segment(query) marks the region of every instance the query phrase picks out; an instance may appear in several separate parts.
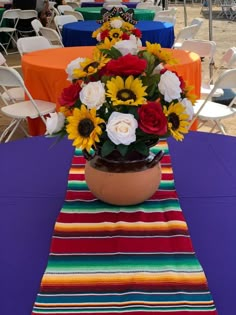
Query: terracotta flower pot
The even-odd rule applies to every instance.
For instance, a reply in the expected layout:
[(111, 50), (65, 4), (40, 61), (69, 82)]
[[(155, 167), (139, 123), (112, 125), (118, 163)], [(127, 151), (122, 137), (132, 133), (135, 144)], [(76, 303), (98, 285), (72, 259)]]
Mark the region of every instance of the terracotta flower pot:
[(157, 155), (150, 153), (148, 157), (136, 160), (115, 160), (104, 158), (98, 155), (96, 155), (90, 160), (86, 162), (85, 169), (85, 178), (88, 186), (92, 193), (99, 199), (107, 203), (115, 205), (134, 205), (143, 202), (152, 196), (158, 188), (161, 180), (161, 168), (159, 162), (164, 154), (161, 150)]

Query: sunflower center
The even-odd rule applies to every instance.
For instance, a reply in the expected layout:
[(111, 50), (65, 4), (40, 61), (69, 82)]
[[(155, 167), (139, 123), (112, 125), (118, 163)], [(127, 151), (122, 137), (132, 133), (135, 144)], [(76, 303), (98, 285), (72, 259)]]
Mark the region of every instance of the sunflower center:
[(83, 137), (89, 137), (91, 133), (94, 129), (94, 124), (91, 119), (86, 118), (84, 119), (82, 119), (79, 124), (78, 127), (79, 134)]
[(168, 118), (169, 122), (172, 124), (172, 128), (173, 130), (177, 130), (178, 129), (180, 125), (179, 116), (175, 113), (171, 113)]
[(119, 38), (119, 33), (117, 32), (118, 33), (114, 33), (113, 32), (112, 37), (117, 38)]
[(93, 69), (97, 68), (99, 65), (99, 63), (95, 61), (93, 62), (92, 62), (85, 67), (84, 70), (84, 71), (88, 73), (92, 71), (93, 71)]
[(128, 89), (122, 89), (118, 91), (117, 96), (118, 99), (124, 101), (131, 99), (135, 100), (134, 101), (136, 100), (136, 96), (134, 92)]

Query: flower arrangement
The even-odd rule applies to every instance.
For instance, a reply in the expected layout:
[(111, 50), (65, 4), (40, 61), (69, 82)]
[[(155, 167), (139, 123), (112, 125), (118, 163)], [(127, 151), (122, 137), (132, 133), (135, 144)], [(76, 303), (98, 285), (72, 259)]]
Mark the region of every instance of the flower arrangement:
[[(133, 152), (137, 152), (145, 157), (149, 154), (150, 145), (158, 142), (159, 138), (171, 136), (178, 140), (182, 140), (188, 131), (188, 127), (193, 114), (193, 104), (195, 100), (195, 96), (191, 94), (191, 90), (182, 79), (175, 72), (167, 70), (162, 66), (166, 63), (175, 63), (170, 52), (166, 52), (160, 45), (147, 42), (145, 47), (140, 47), (136, 40), (119, 36), (122, 40), (109, 39), (109, 32), (108, 37), (104, 36), (104, 41), (95, 47), (91, 58), (77, 58), (68, 65), (66, 71), (71, 84), (63, 90), (60, 99), (60, 112), (51, 114), (47, 121), (47, 133), (53, 135), (68, 136), (76, 147), (88, 152), (92, 149), (99, 150), (100, 155), (107, 158), (113, 151), (118, 152), (122, 158)], [(120, 17), (109, 20), (103, 28), (93, 34), (102, 34), (109, 28), (108, 24), (120, 30), (120, 34), (126, 27), (126, 22), (122, 23)]]
[(93, 32), (92, 37), (97, 39), (99, 43), (100, 49), (105, 41), (106, 45), (110, 41), (110, 45), (114, 45), (117, 41), (126, 40), (136, 40), (138, 45), (142, 46), (141, 40), (140, 39), (142, 35), (141, 31), (137, 28), (131, 23), (125, 21), (119, 16), (117, 17), (113, 17), (108, 21), (104, 22), (100, 28)]

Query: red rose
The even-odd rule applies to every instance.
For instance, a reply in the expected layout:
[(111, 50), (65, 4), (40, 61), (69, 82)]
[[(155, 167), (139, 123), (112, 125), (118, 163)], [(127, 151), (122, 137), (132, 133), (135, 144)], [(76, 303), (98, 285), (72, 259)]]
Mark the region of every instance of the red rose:
[(122, 40), (129, 40), (130, 36), (126, 33), (123, 33), (121, 37)]
[(167, 119), (162, 110), (161, 104), (156, 102), (148, 102), (147, 104), (143, 105), (138, 109), (139, 119), (139, 128), (146, 133), (150, 134), (159, 135), (163, 135), (167, 133)]
[(77, 82), (72, 84), (68, 87), (63, 89), (62, 93), (59, 99), (59, 103), (63, 106), (69, 106), (67, 107), (73, 106), (77, 99), (78, 99), (80, 91), (81, 91), (81, 87), (80, 86)]
[(106, 37), (109, 37), (109, 31), (107, 30), (105, 30), (101, 32), (100, 37), (102, 41), (105, 40)]
[(133, 29), (132, 32), (132, 34), (139, 38), (141, 38), (142, 34), (140, 30), (138, 29)]
[(147, 61), (145, 59), (141, 59), (137, 56), (129, 54), (127, 54), (127, 55), (119, 57), (118, 59), (114, 60), (114, 59), (109, 61), (106, 66), (106, 70), (108, 75), (120, 75), (118, 76), (140, 75), (145, 69), (147, 65)]

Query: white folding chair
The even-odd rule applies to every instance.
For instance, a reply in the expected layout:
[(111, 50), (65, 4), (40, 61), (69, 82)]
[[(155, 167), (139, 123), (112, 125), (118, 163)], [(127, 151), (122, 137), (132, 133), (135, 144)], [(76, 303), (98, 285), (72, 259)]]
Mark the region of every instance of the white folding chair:
[(59, 5), (58, 4), (57, 9), (60, 14), (64, 14), (64, 11), (74, 11), (74, 9), (69, 5)]
[(224, 89), (236, 89), (236, 69), (229, 69), (220, 74), (218, 78), (215, 83), (213, 88), (206, 98), (205, 100), (197, 100), (194, 106), (194, 117), (189, 127), (190, 128), (194, 121), (197, 119), (204, 124), (207, 122), (211, 122), (213, 125), (209, 132), (213, 132), (217, 128), (223, 134), (227, 134), (226, 130), (221, 120), (232, 116), (236, 114), (236, 108), (232, 106), (236, 103), (236, 95), (232, 100), (228, 106), (215, 102), (211, 101), (211, 99), (214, 95), (215, 91), (219, 88)]
[(78, 2), (76, 2), (66, 1), (66, 4), (70, 6), (74, 9), (75, 9), (81, 6), (80, 5)]
[[(25, 98), (24, 90), (20, 87), (12, 87), (10, 88), (5, 90), (5, 88), (3, 93), (1, 93), (1, 98), (4, 99), (7, 104), (13, 103), (14, 102), (23, 101)], [(0, 66), (4, 66), (8, 67), (8, 65), (5, 58), (1, 52), (0, 53)]]
[(26, 53), (32, 52), (33, 51), (46, 49), (53, 48), (50, 42), (45, 37), (41, 36), (34, 36), (32, 37), (23, 37), (18, 39), (17, 42), (17, 47), (19, 52), (21, 56)]
[(63, 26), (64, 25), (68, 23), (77, 22), (77, 18), (75, 16), (71, 15), (58, 15), (54, 17), (54, 22), (58, 32), (60, 34), (62, 30)]
[(39, 31), (40, 27), (44, 27), (43, 26), (39, 19), (34, 19), (35, 20), (31, 21), (31, 24), (37, 36), (41, 35), (39, 33)]
[[(9, 54), (8, 49), (11, 43), (14, 43), (16, 46), (17, 35), (17, 31), (16, 27), (19, 19), (19, 12), (22, 10), (18, 9), (13, 9), (9, 10), (5, 10), (2, 15), (2, 17), (0, 23), (0, 34), (3, 33), (7, 35), (7, 39), (6, 42), (1, 42), (0, 45), (3, 49), (6, 54)], [(12, 26), (5, 26), (10, 23), (11, 21)]]
[(28, 100), (26, 101), (19, 102), (8, 105), (3, 99), (5, 106), (1, 107), (1, 110), (4, 115), (12, 119), (10, 123), (3, 132), (0, 138), (0, 142), (8, 142), (11, 138), (19, 126), (23, 130), (24, 134), (28, 136), (27, 132), (21, 124), (25, 119), (29, 118), (34, 119), (40, 117), (46, 125), (46, 121), (44, 115), (54, 112), (56, 108), (56, 104), (49, 102), (41, 100), (37, 100), (33, 99), (30, 93), (26, 87), (23, 80), (21, 76), (16, 70), (9, 67), (0, 66), (0, 85), (3, 89), (8, 87), (17, 86), (23, 88)]
[(77, 11), (69, 11), (65, 10), (64, 13), (64, 15), (72, 15), (76, 17), (77, 19), (77, 21), (84, 21), (84, 17), (83, 17), (82, 13), (81, 13)]
[(181, 29), (180, 30), (176, 36), (174, 43), (172, 47), (172, 48), (179, 49), (181, 48), (182, 44), (183, 41), (189, 39), (194, 39), (196, 35), (199, 30), (199, 25), (197, 24), (193, 24), (195, 25), (192, 25), (184, 27)]
[(157, 17), (155, 14), (154, 21), (167, 22), (173, 24), (174, 27), (176, 23), (176, 17), (174, 16), (157, 15)]
[[(201, 91), (201, 95), (204, 96), (208, 95), (210, 93), (214, 86), (214, 82), (220, 74), (222, 72), (222, 68), (225, 69), (230, 69), (234, 67), (236, 63), (236, 47), (232, 47), (228, 49), (222, 57), (216, 70), (212, 75), (209, 80), (209, 81), (202, 85)], [(224, 90), (220, 89), (217, 89), (214, 94), (213, 96), (218, 98), (220, 97), (224, 98)]]
[(62, 42), (61, 38), (57, 31), (51, 28), (45, 27), (40, 27), (39, 29), (39, 33), (48, 40), (51, 44), (53, 48), (60, 47), (64, 47), (63, 43)]
[[(206, 40), (192, 39), (187, 39), (189, 40), (184, 40), (182, 44), (181, 49), (184, 50), (198, 54), (202, 59), (203, 57), (205, 62), (205, 58), (208, 58), (209, 62), (208, 61), (209, 67), (209, 73), (207, 77), (206, 77), (205, 73), (202, 78), (201, 91), (201, 95), (206, 94), (205, 90), (207, 85), (208, 86), (213, 74), (214, 61), (214, 57), (216, 52), (216, 43), (213, 41)], [(207, 95), (210, 92), (208, 91)]]
[(16, 27), (17, 29), (18, 34), (21, 36), (30, 36), (34, 34), (34, 30), (31, 24), (31, 21), (38, 18), (38, 12), (35, 10), (20, 10), (19, 13), (19, 20)]

